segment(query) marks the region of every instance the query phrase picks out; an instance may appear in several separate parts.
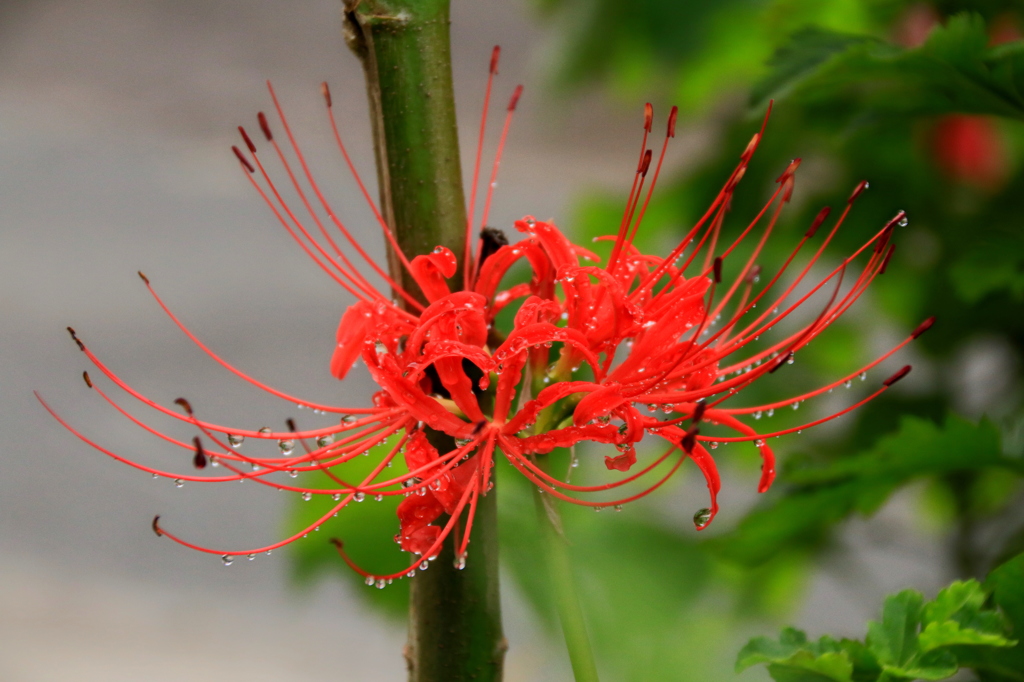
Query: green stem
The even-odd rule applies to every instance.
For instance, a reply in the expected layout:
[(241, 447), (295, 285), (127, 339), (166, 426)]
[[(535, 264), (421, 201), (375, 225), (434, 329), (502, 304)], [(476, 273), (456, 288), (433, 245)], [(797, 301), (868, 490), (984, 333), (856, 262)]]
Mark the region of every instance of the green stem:
[(568, 546), (557, 505), (557, 500), (535, 488), (534, 496), (549, 576), (574, 676), (575, 682), (598, 682), (599, 678), (572, 569)]
[[(391, 228), (402, 251), (410, 259), (442, 245), (461, 255), (466, 221), (452, 83), (449, 35), (449, 0), (345, 0), (346, 40), (363, 62), (372, 118), (382, 214)], [(466, 566), (462, 571), (455, 568), (455, 533), (446, 540), (437, 559), (412, 579), (409, 636), (406, 652), (410, 682), (500, 682), (507, 643), (502, 632), (499, 594), (496, 489), (479, 499)], [(421, 295), (393, 248), (389, 247), (389, 267), (392, 277), (413, 295)], [(455, 447), (451, 438), (437, 432), (428, 434), (443, 453)], [(461, 268), (450, 281), (458, 283), (462, 281)]]

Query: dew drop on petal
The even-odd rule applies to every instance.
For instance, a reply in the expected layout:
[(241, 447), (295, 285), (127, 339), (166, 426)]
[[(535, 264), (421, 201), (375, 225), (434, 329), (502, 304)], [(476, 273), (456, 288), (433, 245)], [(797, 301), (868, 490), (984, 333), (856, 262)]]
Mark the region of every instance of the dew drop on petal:
[(706, 527), (710, 521), (712, 514), (711, 510), (708, 508), (701, 508), (693, 515), (693, 521), (696, 529), (700, 530)]

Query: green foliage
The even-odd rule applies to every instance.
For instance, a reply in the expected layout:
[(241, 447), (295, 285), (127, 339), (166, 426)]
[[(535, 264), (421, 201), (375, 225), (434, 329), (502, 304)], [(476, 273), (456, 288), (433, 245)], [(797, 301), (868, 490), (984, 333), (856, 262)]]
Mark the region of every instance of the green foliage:
[(903, 49), (875, 39), (813, 28), (802, 30), (777, 52), (769, 64), (771, 73), (751, 92), (755, 103), (763, 105), (771, 98), (793, 95), (809, 100), (846, 100), (856, 103), (849, 109), (854, 115), (862, 116), (867, 112), (897, 112), (903, 114), (934, 114), (952, 112), (978, 113), (1024, 120), (1024, 43), (1014, 43), (990, 48), (984, 20), (979, 15), (961, 14), (933, 30), (924, 44), (914, 49)]
[[(346, 551), (358, 564), (381, 574), (396, 572), (406, 567), (410, 560), (392, 540), (398, 529), (396, 508), (401, 496), (390, 496), (379, 502), (369, 496), (361, 503), (351, 502), (335, 517), (329, 518), (320, 525), (320, 530), (290, 545), (294, 579), (305, 585), (326, 572), (337, 575), (352, 586), (357, 594), (389, 616), (404, 618), (408, 611), (409, 586), (406, 580), (396, 581), (385, 589), (368, 588), (361, 577), (344, 563), (329, 540), (334, 537), (344, 541)], [(317, 495), (307, 502), (296, 497), (287, 511), (286, 530), (290, 535), (299, 532), (313, 524), (336, 503), (329, 497)], [(359, 456), (332, 470), (335, 476), (355, 484), (365, 479), (395, 445), (395, 437), (369, 450), (368, 456)], [(340, 486), (326, 474), (317, 472), (305, 474), (299, 479), (301, 486), (317, 489), (332, 489)], [(394, 459), (393, 473), (397, 476), (407, 472), (403, 458)]]
[(860, 454), (815, 467), (808, 464), (787, 467), (777, 484), (786, 487), (786, 493), (745, 517), (734, 531), (714, 541), (723, 555), (742, 563), (757, 564), (784, 550), (807, 549), (821, 543), (834, 525), (854, 513), (870, 514), (877, 510), (894, 491), (917, 479), (995, 469), (1024, 473), (1022, 462), (1002, 455), (998, 431), (992, 423), (984, 421), (976, 425), (951, 414), (941, 427), (927, 420), (904, 416), (897, 432), (878, 441), (874, 448)]
[[(880, 621), (869, 622), (865, 642), (824, 636), (816, 642), (808, 641), (805, 632), (791, 628), (783, 629), (778, 642), (765, 637), (754, 638), (739, 653), (736, 668), (742, 670), (757, 664), (767, 664), (770, 675), (778, 682), (886, 682), (898, 680), (940, 680), (953, 676), (961, 666), (977, 669), (984, 680), (999, 678), (985, 676), (983, 669), (997, 659), (1002, 663), (1018, 649), (1016, 641), (1010, 639), (1007, 618), (1017, 632), (1020, 624), (1011, 612), (1014, 597), (1020, 598), (1024, 592), (1023, 555), (997, 570), (984, 587), (976, 581), (954, 582), (940, 592), (933, 601), (926, 603), (919, 592), (907, 590), (886, 598)], [(994, 596), (994, 605), (986, 605), (987, 595), (997, 589), (1002, 590)]]

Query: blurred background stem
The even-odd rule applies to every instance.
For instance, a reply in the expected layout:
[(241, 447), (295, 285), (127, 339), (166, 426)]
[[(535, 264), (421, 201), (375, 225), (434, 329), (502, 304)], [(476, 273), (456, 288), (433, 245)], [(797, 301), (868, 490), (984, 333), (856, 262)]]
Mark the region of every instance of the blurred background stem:
[[(382, 213), (404, 254), (410, 259), (442, 244), (460, 254), (466, 219), (452, 84), (448, 0), (345, 0), (346, 40), (363, 62), (371, 111)], [(411, 584), (409, 635), (406, 654), (411, 682), (500, 681), (506, 644), (502, 631), (499, 592), (496, 490), (480, 498), (473, 529), (473, 542), (464, 570), (456, 569), (452, 534), (428, 570), (418, 572)], [(393, 249), (389, 249), (390, 275), (410, 292), (419, 292)], [(443, 452), (455, 447), (448, 436), (433, 432), (430, 440)], [(461, 268), (451, 281), (461, 281)]]
[(548, 581), (553, 594), (574, 676), (575, 682), (596, 682), (599, 678), (573, 573), (569, 550), (556, 500), (535, 487), (533, 492), (541, 534)]

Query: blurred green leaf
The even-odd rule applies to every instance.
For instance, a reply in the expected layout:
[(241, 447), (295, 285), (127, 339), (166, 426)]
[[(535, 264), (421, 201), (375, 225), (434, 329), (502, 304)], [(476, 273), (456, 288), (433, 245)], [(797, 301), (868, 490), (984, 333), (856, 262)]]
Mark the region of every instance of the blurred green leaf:
[[(343, 540), (347, 554), (358, 564), (381, 574), (396, 572), (406, 567), (410, 560), (391, 539), (398, 531), (396, 508), (402, 496), (388, 496), (379, 502), (369, 496), (361, 503), (351, 502), (335, 517), (327, 519), (317, 531), (289, 546), (294, 578), (301, 583), (308, 583), (323, 574), (330, 572), (350, 584), (357, 595), (389, 616), (403, 619), (408, 612), (409, 580), (398, 580), (382, 590), (365, 586), (362, 577), (344, 563), (329, 540), (334, 537)], [(370, 449), (368, 456), (355, 457), (347, 463), (331, 468), (334, 475), (354, 484), (364, 480), (395, 445), (397, 438), (393, 437)], [(297, 497), (288, 510), (285, 527), (289, 533), (296, 533), (313, 525), (334, 503), (329, 496), (316, 495), (308, 502)], [(339, 484), (322, 471), (304, 474), (299, 480), (301, 486), (316, 489), (334, 489)], [(396, 476), (407, 473), (403, 458), (397, 457), (390, 471)]]
[(979, 15), (961, 14), (933, 30), (924, 45), (907, 50), (873, 39), (814, 28), (797, 33), (786, 46), (779, 49), (771, 63), (773, 72), (753, 89), (752, 98), (757, 106), (764, 106), (769, 98), (781, 98), (793, 94), (816, 100), (850, 98), (853, 103), (851, 113), (860, 116), (867, 110), (908, 114), (966, 112), (1024, 119), (1024, 43), (1017, 42), (989, 49), (985, 21)]
[(752, 565), (766, 560), (779, 551), (814, 546), (824, 538), (829, 528), (855, 512), (871, 514), (898, 488), (921, 477), (940, 476), (951, 473), (999, 468), (1020, 474), (1024, 469), (1020, 461), (1006, 457), (1001, 453), (999, 432), (991, 422), (983, 421), (976, 425), (950, 414), (942, 427), (924, 419), (909, 417), (902, 418), (898, 432), (883, 438), (869, 451), (816, 467), (786, 468), (777, 484), (787, 490), (781, 497), (748, 515), (735, 531), (715, 540), (716, 547), (725, 557)]

